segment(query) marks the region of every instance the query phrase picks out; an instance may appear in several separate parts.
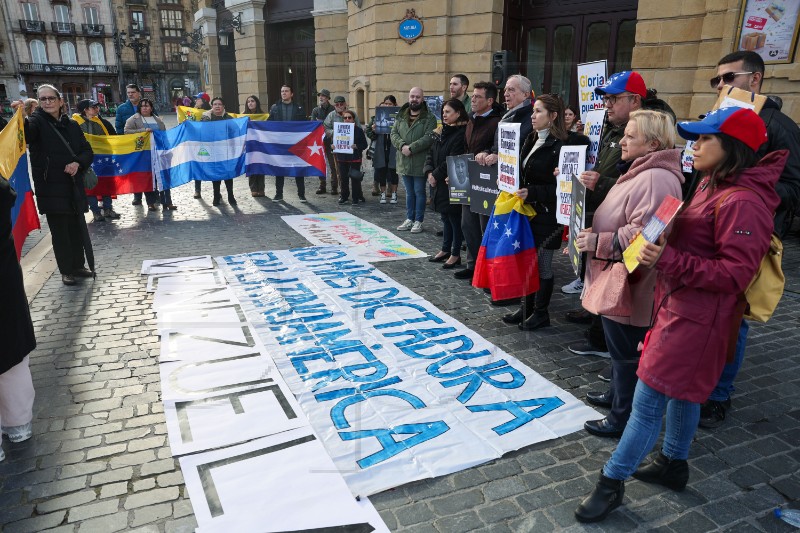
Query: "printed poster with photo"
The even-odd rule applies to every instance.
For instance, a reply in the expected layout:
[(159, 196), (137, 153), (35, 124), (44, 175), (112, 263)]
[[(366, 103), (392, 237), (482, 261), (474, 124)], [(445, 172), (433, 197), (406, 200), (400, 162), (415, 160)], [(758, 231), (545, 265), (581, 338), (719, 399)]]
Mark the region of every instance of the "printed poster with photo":
[(473, 154), (465, 154), (457, 156), (448, 156), (446, 159), (448, 172), (449, 188), (450, 204), (469, 204), (470, 200), (469, 162), (473, 159)]
[(399, 107), (380, 106), (376, 108), (375, 119), (375, 126), (376, 128), (375, 133), (380, 134), (390, 134), (396, 120), (397, 113), (399, 112)]

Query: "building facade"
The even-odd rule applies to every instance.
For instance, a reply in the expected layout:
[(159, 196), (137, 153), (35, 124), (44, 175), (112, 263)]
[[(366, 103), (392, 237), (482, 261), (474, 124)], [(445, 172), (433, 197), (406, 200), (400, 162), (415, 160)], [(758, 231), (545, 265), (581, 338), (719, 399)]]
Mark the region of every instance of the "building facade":
[[(249, 93), (258, 95), (263, 102), (275, 102), (282, 83), (293, 85), (296, 98), (311, 111), (317, 90), (323, 88), (344, 96), (363, 120), (386, 94), (394, 94), (402, 102), (410, 86), (419, 85), (428, 94), (446, 94), (450, 75), (463, 72), (473, 82), (492, 79), (495, 51), (507, 50), (507, 72), (524, 74), (532, 80), (535, 93), (554, 92), (575, 103), (578, 86), (575, 63), (606, 59), (610, 73), (632, 68), (642, 73), (649, 87), (655, 87), (681, 118), (692, 118), (711, 107), (717, 95), (708, 85), (720, 57), (738, 48), (744, 25), (752, 22), (742, 16), (758, 0), (607, 0), (599, 3), (582, 0), (371, 0), (218, 0), (205, 3), (201, 0), (194, 21), (202, 27), (207, 67), (204, 79), (208, 92), (234, 98), (240, 106)], [(795, 104), (800, 82), (795, 39), (788, 62), (768, 64), (762, 92), (783, 96), (785, 113), (800, 122), (800, 105)], [(233, 32), (227, 53), (220, 51), (218, 17), (240, 16), (242, 30)], [(422, 27), (417, 39), (404, 39), (401, 35), (408, 20)], [(235, 88), (231, 88), (231, 68), (236, 73)]]
[(11, 99), (16, 99), (20, 98), (20, 89), (16, 66), (17, 62), (15, 50), (15, 43), (11, 37), (10, 26), (10, 20), (7, 15), (8, 9), (4, 4), (0, 4), (0, 106), (3, 106), (0, 110), (3, 114), (10, 114), (11, 110), (9, 104)]

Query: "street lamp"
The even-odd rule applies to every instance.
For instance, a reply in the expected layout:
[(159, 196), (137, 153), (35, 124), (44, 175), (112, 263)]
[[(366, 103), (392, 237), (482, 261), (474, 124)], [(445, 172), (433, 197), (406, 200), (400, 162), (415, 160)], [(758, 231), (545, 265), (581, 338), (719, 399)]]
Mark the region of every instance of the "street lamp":
[(242, 20), (241, 22), (242, 12), (239, 12), (237, 16), (233, 16), (228, 20), (219, 20), (220, 27), (218, 34), (220, 45), (224, 47), (228, 45), (234, 29), (241, 35), (245, 35), (242, 29)]
[(186, 55), (188, 60), (188, 54), (190, 49), (198, 53), (203, 49), (203, 38), (202, 29), (198, 28), (190, 33), (183, 31), (183, 38), (180, 44), (181, 48), (181, 54)]
[(121, 57), (122, 47), (128, 47), (134, 51), (136, 64), (136, 70), (134, 73), (134, 81), (138, 84), (140, 65), (140, 61), (142, 53), (149, 48), (150, 34), (148, 30), (141, 30), (137, 28), (132, 28), (130, 38), (125, 31), (120, 32), (116, 32), (112, 35), (117, 56)]

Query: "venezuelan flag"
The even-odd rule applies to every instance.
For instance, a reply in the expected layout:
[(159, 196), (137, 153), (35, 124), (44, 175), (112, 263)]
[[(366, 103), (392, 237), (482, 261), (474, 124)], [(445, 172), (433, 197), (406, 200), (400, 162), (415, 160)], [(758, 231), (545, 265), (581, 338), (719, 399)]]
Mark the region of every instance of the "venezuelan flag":
[(502, 300), (520, 297), (536, 292), (539, 286), (537, 251), (528, 219), (536, 214), (533, 208), (518, 197), (508, 192), (501, 192), (497, 199), (481, 243), (473, 277), (473, 287), (491, 289), (492, 300)]
[(22, 106), (20, 106), (12, 118), (0, 134), (0, 175), (8, 180), (10, 185), (17, 192), (17, 198), (11, 211), (12, 229), (18, 260), (21, 256), (21, 251), (25, 240), (28, 234), (35, 229), (40, 229), (40, 223), (34, 201), (28, 168), (28, 158), (26, 153), (24, 131), (24, 120), (22, 116)]
[(139, 192), (148, 192), (153, 190), (153, 183), (151, 165), (151, 133), (138, 133), (134, 134), (103, 136), (84, 134), (90, 144), (94, 153), (94, 159), (92, 166), (98, 177), (98, 185), (89, 192), (94, 195), (118, 195)]
[[(177, 106), (177, 112), (178, 124), (187, 120), (200, 122), (203, 114), (206, 110), (182, 106)], [(234, 118), (240, 118), (247, 117), (255, 121), (264, 121), (268, 119), (269, 115), (268, 113), (256, 114), (243, 114), (231, 113), (227, 113)]]

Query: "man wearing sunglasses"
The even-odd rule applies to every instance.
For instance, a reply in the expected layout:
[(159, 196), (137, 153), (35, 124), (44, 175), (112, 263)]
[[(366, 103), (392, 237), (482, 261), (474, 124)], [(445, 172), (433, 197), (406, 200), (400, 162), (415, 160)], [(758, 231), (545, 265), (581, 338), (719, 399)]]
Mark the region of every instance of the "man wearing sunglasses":
[[(756, 154), (760, 158), (773, 151), (784, 149), (789, 150), (790, 156), (776, 186), (776, 191), (781, 199), (781, 203), (776, 212), (774, 220), (776, 233), (783, 239), (788, 231), (800, 200), (800, 130), (794, 121), (781, 112), (781, 107), (774, 101), (768, 98), (759, 115), (766, 124), (769, 139)], [(711, 87), (720, 92), (726, 84), (750, 92), (760, 93), (764, 74), (764, 62), (760, 55), (751, 51), (739, 51), (727, 55), (720, 60), (717, 67), (717, 75), (710, 80)]]

